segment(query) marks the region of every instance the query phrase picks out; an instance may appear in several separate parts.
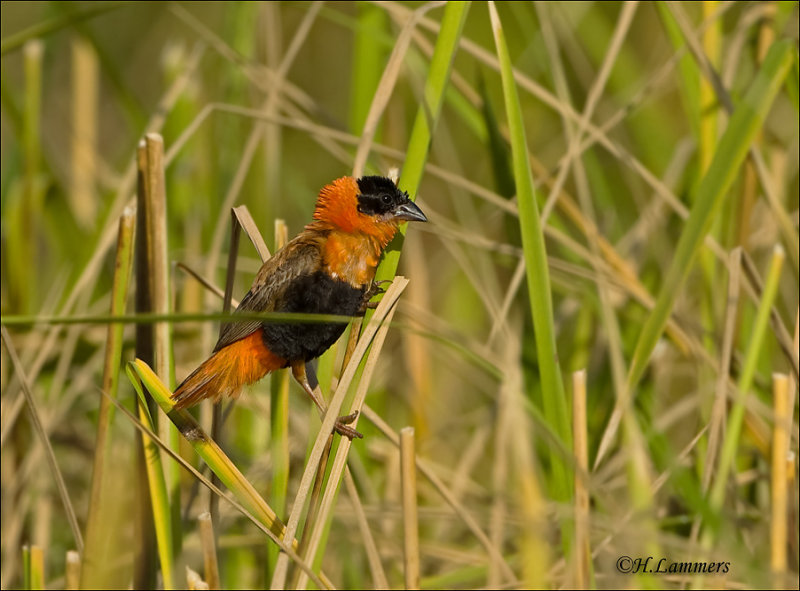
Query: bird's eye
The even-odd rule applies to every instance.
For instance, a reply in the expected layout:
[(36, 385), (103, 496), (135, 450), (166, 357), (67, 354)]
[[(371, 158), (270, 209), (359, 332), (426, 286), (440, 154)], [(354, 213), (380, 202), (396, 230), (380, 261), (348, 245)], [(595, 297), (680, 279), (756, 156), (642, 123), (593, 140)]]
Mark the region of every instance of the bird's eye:
[(381, 194), (381, 199), (384, 204), (390, 204), (391, 200), (391, 196), (387, 194), (383, 194), (382, 196)]

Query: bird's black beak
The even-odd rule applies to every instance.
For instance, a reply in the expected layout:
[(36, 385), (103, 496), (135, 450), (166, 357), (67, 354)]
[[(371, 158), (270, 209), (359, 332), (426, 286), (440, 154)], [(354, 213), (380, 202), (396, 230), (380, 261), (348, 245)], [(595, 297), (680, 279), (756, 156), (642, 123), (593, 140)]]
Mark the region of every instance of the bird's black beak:
[(392, 215), (395, 219), (409, 221), (413, 221), (428, 222), (427, 218), (420, 208), (413, 202), (409, 200), (399, 205), (392, 211)]

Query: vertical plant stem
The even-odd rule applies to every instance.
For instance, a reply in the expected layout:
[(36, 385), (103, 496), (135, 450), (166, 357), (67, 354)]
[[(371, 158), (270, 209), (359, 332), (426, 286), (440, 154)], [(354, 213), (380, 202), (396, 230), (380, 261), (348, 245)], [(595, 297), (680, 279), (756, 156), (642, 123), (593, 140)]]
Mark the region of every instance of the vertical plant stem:
[[(326, 445), (320, 458), (308, 504), (308, 509), (305, 520), (303, 532), (300, 542), (298, 554), (305, 558), (309, 555), (308, 549), (313, 537), (313, 533), (318, 526), (320, 514), (320, 499), (323, 483), (325, 480), (332, 447), (334, 434), (332, 433), (328, 435)], [(305, 581), (299, 586), (300, 577), (305, 575), (296, 569), (291, 588), (305, 588)]]
[[(713, 158), (717, 141), (717, 122), (719, 106), (714, 90), (709, 80), (704, 77), (699, 77), (700, 121), (700, 130), (698, 151), (699, 159), (699, 175), (705, 174)], [(704, 51), (712, 67), (718, 68), (721, 45), (721, 19), (717, 18), (704, 31), (702, 41)], [(717, 11), (717, 0), (712, 0), (702, 3), (703, 17), (708, 19)]]
[(204, 512), (197, 517), (199, 526), (204, 566), (204, 577), (209, 589), (214, 590), (220, 588), (220, 583), (219, 568), (216, 547), (216, 540), (213, 523), (210, 513)]
[(87, 231), (93, 228), (97, 215), (97, 203), (94, 188), (97, 161), (96, 156), (97, 124), (99, 91), (98, 60), (92, 44), (82, 36), (74, 36), (71, 43), (72, 55), (72, 115), (73, 125), (71, 155), (71, 189), (69, 197), (73, 215), (80, 226)]
[[(541, 379), (544, 411), (545, 417), (565, 448), (571, 449), (570, 427), (565, 393), (555, 343), (555, 336), (549, 273), (544, 239), (528, 155), (527, 142), (518, 93), (514, 79), (511, 61), (502, 27), (494, 3), (489, 3), (490, 13), (496, 48), (500, 64), (504, 97), (511, 139), (513, 166), (519, 209), (519, 216), (527, 278), (531, 312), (534, 326)], [(551, 484), (554, 498), (559, 501), (568, 501), (572, 494), (571, 470), (567, 467), (559, 451), (552, 447), (551, 462), (553, 477)]]
[(42, 192), (39, 182), (41, 162), (41, 123), (42, 69), (44, 46), (42, 40), (34, 39), (24, 45), (25, 98), (23, 116), (22, 145), (24, 160), (22, 219), (23, 234), (29, 237), (28, 248), (18, 254), (27, 262), (18, 269), (22, 275), (18, 280), (20, 289), (17, 309), (30, 310), (38, 291), (36, 270), (39, 257), (38, 246), (38, 223), (41, 219), (42, 207)]
[[(103, 493), (107, 484), (105, 480), (109, 458), (111, 427), (113, 423), (114, 409), (108, 397), (100, 395), (97, 431), (86, 531), (86, 547), (83, 567), (81, 571), (81, 587), (103, 587), (107, 568), (109, 540), (107, 536), (111, 529), (106, 519), (108, 506)], [(135, 209), (127, 207), (120, 218), (111, 299), (111, 316), (121, 316), (125, 314), (126, 304), (133, 259), (133, 249), (135, 222)], [(117, 397), (125, 324), (108, 324), (102, 384), (102, 391), (113, 399)]]
[[(290, 462), (289, 433), (289, 397), (290, 375), (287, 369), (272, 372), (270, 379), (270, 442), (272, 465), (271, 505), (279, 516), (285, 514), (288, 491)], [(283, 219), (275, 219), (275, 252), (283, 247), (288, 240), (288, 227)], [(275, 544), (269, 544), (267, 551), (268, 559), (267, 564), (270, 574), (275, 567), (279, 549)]]
[[(138, 174), (137, 204), (136, 275), (137, 286), (136, 303), (137, 312), (169, 313), (169, 267), (167, 256), (166, 205), (163, 138), (157, 134), (149, 132), (140, 143), (137, 154)], [(165, 477), (162, 460), (147, 456), (147, 450), (160, 457), (160, 450), (148, 437), (142, 437), (142, 447), (146, 455), (141, 457), (140, 479), (140, 516), (142, 532), (139, 551), (139, 567), (135, 569), (134, 587), (152, 587), (154, 582), (153, 548), (158, 547), (165, 584), (173, 585), (173, 552), (179, 548), (179, 539), (172, 536), (179, 533), (179, 518), (179, 474), (176, 467), (170, 461), (169, 474)], [(171, 339), (171, 324), (160, 322), (153, 325), (138, 324), (136, 337), (137, 355), (150, 361), (161, 380), (171, 386), (174, 381)], [(172, 449), (177, 449), (178, 435), (172, 425), (162, 420), (161, 439), (170, 442)], [(155, 416), (155, 405), (142, 398), (139, 404), (147, 404), (148, 408), (140, 408), (140, 415), (146, 412), (148, 418)], [(148, 523), (151, 516), (155, 519), (155, 531)], [(162, 497), (161, 486), (166, 487)], [(173, 503), (168, 502), (167, 497), (172, 497)], [(168, 551), (164, 546), (167, 542), (170, 546)], [(148, 500), (147, 494), (156, 496)], [(169, 526), (161, 521), (169, 520)]]
[(24, 588), (27, 590), (41, 590), (45, 589), (44, 580), (44, 561), (42, 549), (39, 545), (24, 545), (23, 550), (24, 578)]
[(72, 591), (83, 588), (80, 583), (81, 577), (81, 558), (79, 553), (73, 550), (69, 550), (66, 554), (65, 567), (65, 589)]
[(31, 386), (23, 368), (15, 347), (5, 326), (0, 326), (0, 336), (7, 349), (11, 362), (18, 377), (27, 405), (34, 429), (44, 448), (46, 457), (55, 482), (79, 553), (84, 550), (84, 544), (74, 509), (70, 500), (64, 479), (55, 457), (55, 454), (42, 422), (40, 410), (31, 390)]
[[(792, 410), (789, 406), (789, 379), (787, 375), (781, 374), (773, 374), (773, 398), (774, 420), (772, 446), (771, 487), (770, 555), (770, 565), (773, 572), (777, 577), (781, 577), (785, 573), (787, 566), (787, 516), (789, 475), (786, 464), (789, 460), (790, 427), (792, 418)], [(782, 584), (779, 578), (775, 581), (777, 589)]]
[[(167, 203), (165, 170), (164, 141), (160, 134), (152, 132), (145, 135), (147, 155), (147, 175), (148, 192), (152, 206), (149, 212), (152, 217), (152, 225), (148, 222), (148, 231), (152, 231), (152, 235), (153, 313), (166, 315), (171, 312), (170, 268), (168, 242)], [(172, 325), (167, 322), (159, 322), (154, 325), (154, 340), (155, 370), (160, 379), (172, 390), (175, 385), (175, 374), (172, 340)], [(180, 484), (180, 468), (175, 462), (167, 462), (162, 456), (162, 462), (169, 499), (169, 506), (172, 523), (172, 540), (174, 553), (180, 552), (181, 546)], [(162, 439), (168, 442), (172, 450), (179, 450), (180, 434), (170, 421), (160, 421), (159, 432)]]
[(420, 567), (418, 521), (414, 428), (406, 427), (400, 430), (400, 448), (403, 526), (404, 538), (403, 550), (404, 560), (404, 580), (406, 589), (420, 589)]
[(38, 545), (31, 545), (30, 550), (30, 572), (31, 590), (41, 590), (45, 589), (44, 553), (42, 547)]
[(726, 319), (721, 350), (721, 359), (715, 391), (715, 398), (711, 413), (707, 447), (703, 470), (702, 485), (703, 490), (707, 491), (710, 485), (715, 466), (725, 420), (725, 410), (732, 352), (735, 338), (736, 321), (740, 290), (741, 262), (742, 249), (738, 247), (731, 252), (728, 264), (729, 273), (728, 282)]
[(31, 589), (30, 556), (30, 546), (26, 544), (22, 546), (22, 560), (23, 582), (23, 589), (27, 590)]
[[(138, 431), (136, 436), (139, 441), (136, 454), (137, 494), (136, 534), (135, 539), (137, 546), (134, 557), (133, 588), (150, 589), (154, 588), (156, 579), (155, 552), (156, 545), (151, 502), (148, 492), (147, 473), (144, 454), (145, 439)], [(145, 141), (141, 140), (137, 148), (137, 229), (135, 239), (135, 278), (136, 282), (135, 309), (138, 314), (152, 312), (151, 265), (148, 242), (148, 221), (150, 217), (146, 181), (147, 155)], [(135, 330), (136, 356), (149, 365), (154, 365), (153, 340), (153, 325), (148, 323), (138, 323)], [(136, 404), (141, 405), (142, 401), (137, 399)]]
[[(428, 2), (410, 15), (398, 37), (387, 64), (382, 73), (379, 81), (375, 86), (375, 91), (367, 113), (363, 119), (359, 119), (359, 125), (360, 129), (353, 132), (361, 138), (354, 158), (353, 171), (353, 176), (358, 177), (362, 175), (366, 165), (369, 152), (377, 131), (383, 113), (391, 97), (408, 49), (411, 39), (419, 18), (425, 12), (436, 6), (436, 2)], [(372, 56), (358, 58), (360, 62), (367, 61), (362, 68), (372, 67), (373, 60), (380, 58), (380, 53), (373, 51)], [(355, 97), (367, 94), (367, 88), (356, 87), (357, 81), (354, 75)], [(366, 37), (374, 39), (374, 31), (369, 31), (368, 35), (360, 34), (359, 39)], [(360, 72), (362, 76), (366, 76), (366, 72)], [(386, 14), (381, 9), (380, 14)]]
[(358, 495), (358, 491), (349, 468), (345, 467), (344, 480), (347, 491), (355, 512), (358, 525), (364, 541), (364, 546), (373, 580), (373, 589), (386, 590), (390, 589), (387, 578), (382, 565), (380, 556), (365, 513), (364, 508)]
[[(226, 314), (230, 312), (238, 256), (239, 240), (241, 232), (241, 226), (238, 221), (237, 212), (232, 207), (231, 212), (231, 229), (225, 287), (225, 292), (223, 298), (222, 312)], [(220, 447), (224, 447), (222, 428), (223, 417), (221, 403), (214, 403), (212, 409), (211, 437)], [(209, 513), (214, 527), (212, 531), (217, 532), (219, 524), (219, 496), (210, 493), (209, 500)], [(221, 482), (216, 473), (212, 473), (211, 478), (212, 484), (218, 488)], [(219, 336), (221, 336), (228, 323), (220, 322)]]
[[(312, 524), (308, 519), (305, 527), (310, 529), (309, 544), (303, 558), (308, 559), (315, 554), (315, 562), (321, 562), (322, 557), (325, 547), (323, 536), (327, 536), (333, 517), (333, 512), (342, 477), (346, 472), (346, 463), (352, 443), (348, 440), (341, 440), (338, 444), (333, 462), (326, 485), (325, 491), (320, 504), (319, 513), (316, 523)], [(385, 320), (378, 331), (370, 348), (363, 370), (358, 379), (358, 385), (351, 409), (361, 412), (370, 382), (392, 320), (397, 307), (395, 306), (388, 313)], [(393, 287), (397, 285), (396, 289), (406, 287), (408, 280), (399, 276), (393, 283)], [(305, 588), (306, 581), (303, 575), (299, 580), (298, 588)], [(352, 427), (356, 428), (358, 422), (357, 418)]]
[(746, 402), (755, 374), (769, 320), (770, 311), (777, 293), (781, 271), (785, 257), (783, 249), (777, 245), (774, 250), (763, 293), (757, 312), (749, 345), (744, 360), (742, 372), (737, 383), (736, 399), (730, 411), (715, 480), (710, 490), (709, 501), (717, 523), (707, 525), (703, 540), (704, 547), (709, 547), (716, 534), (717, 525), (720, 521), (730, 472), (733, 467), (744, 419)]
[[(149, 492), (152, 510), (158, 556), (160, 560), (164, 589), (175, 589), (173, 580), (174, 570), (172, 520), (170, 512), (166, 480), (161, 460), (160, 448), (151, 437), (144, 435), (143, 440), (143, 447), (149, 487)], [(139, 419), (151, 432), (155, 431), (151, 417), (146, 405), (143, 400), (139, 407)]]
[[(170, 300), (166, 189), (164, 163), (164, 140), (158, 133), (148, 133), (145, 137), (146, 160), (147, 164), (145, 175), (146, 193), (148, 201), (146, 232), (147, 231), (148, 256), (151, 261), (152, 312), (167, 315), (170, 311)], [(174, 382), (174, 365), (172, 355), (172, 338), (171, 325), (165, 321), (154, 324), (154, 369), (161, 380), (170, 387)]]
[(592, 569), (590, 543), (590, 511), (590, 498), (587, 479), (589, 474), (588, 451), (588, 437), (586, 419), (586, 370), (581, 370), (573, 373), (573, 442), (576, 466), (575, 467), (575, 542), (574, 547), (575, 563), (575, 588), (580, 589), (587, 589), (590, 585)]
[[(387, 314), (391, 311), (408, 281), (404, 279), (393, 282), (384, 295), (369, 323), (367, 324), (350, 361), (341, 378), (323, 419), (321, 427), (308, 458), (286, 527), (286, 536), (293, 538), (299, 526), (300, 517), (311, 487), (319, 461), (323, 453), (328, 434), (333, 430), (335, 422), (351, 384), (356, 376), (360, 364)], [(288, 556), (280, 555), (271, 583), (272, 590), (286, 587)]]
[[(422, 177), (428, 155), (433, 132), (439, 117), (450, 72), (470, 3), (459, 0), (454, 0), (447, 3), (431, 61), (425, 87), (423, 103), (418, 110), (409, 141), (404, 164), (398, 185), (415, 199)], [(392, 279), (395, 275), (404, 238), (406, 226), (401, 226), (400, 230), (385, 251), (384, 258), (376, 272), (376, 280)], [(365, 320), (372, 316), (368, 313)]]

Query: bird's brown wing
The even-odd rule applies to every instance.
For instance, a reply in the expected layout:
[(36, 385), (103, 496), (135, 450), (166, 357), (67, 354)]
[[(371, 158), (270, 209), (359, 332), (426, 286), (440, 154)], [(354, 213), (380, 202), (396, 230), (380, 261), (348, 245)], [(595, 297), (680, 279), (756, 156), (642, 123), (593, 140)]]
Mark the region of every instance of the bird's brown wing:
[[(283, 294), (293, 281), (300, 276), (312, 273), (319, 269), (321, 258), (319, 242), (304, 234), (299, 235), (262, 265), (250, 290), (241, 301), (233, 315), (245, 312), (274, 312)], [(238, 322), (232, 321), (225, 326), (215, 347), (214, 352), (248, 336), (260, 328), (262, 324), (258, 319)]]

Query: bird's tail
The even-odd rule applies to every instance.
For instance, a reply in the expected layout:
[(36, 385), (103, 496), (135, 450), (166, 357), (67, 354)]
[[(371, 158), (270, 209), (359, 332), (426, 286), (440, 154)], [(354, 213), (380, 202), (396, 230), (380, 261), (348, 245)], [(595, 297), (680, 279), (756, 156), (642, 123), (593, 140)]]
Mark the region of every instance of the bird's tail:
[(211, 398), (217, 403), (224, 397), (238, 397), (243, 386), (254, 383), (272, 371), (285, 366), (287, 362), (268, 350), (264, 344), (260, 329), (250, 335), (217, 351), (186, 378), (172, 395), (176, 408), (180, 409), (189, 407), (206, 398)]

